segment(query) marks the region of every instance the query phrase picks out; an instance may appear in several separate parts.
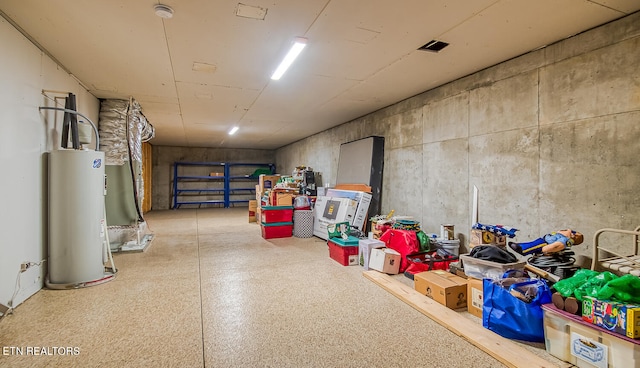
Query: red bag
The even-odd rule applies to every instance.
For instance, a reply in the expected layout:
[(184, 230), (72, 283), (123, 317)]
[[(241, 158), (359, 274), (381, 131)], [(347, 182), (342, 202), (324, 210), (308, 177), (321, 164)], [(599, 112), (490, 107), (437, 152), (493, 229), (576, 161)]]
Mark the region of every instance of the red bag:
[(401, 262), (399, 270), (399, 274), (403, 272), (408, 268), (409, 263), (406, 257), (409, 254), (418, 252), (420, 249), (420, 244), (415, 231), (409, 230), (389, 229), (378, 239), (384, 242), (387, 248), (393, 249), (401, 254)]
[(444, 255), (440, 255), (437, 251), (433, 252), (428, 251), (426, 252), (420, 252), (408, 254), (406, 258), (409, 264), (404, 274), (409, 278), (413, 280), (413, 276), (417, 273), (433, 270), (443, 270), (448, 271), (450, 263), (458, 261), (458, 256), (448, 254)]

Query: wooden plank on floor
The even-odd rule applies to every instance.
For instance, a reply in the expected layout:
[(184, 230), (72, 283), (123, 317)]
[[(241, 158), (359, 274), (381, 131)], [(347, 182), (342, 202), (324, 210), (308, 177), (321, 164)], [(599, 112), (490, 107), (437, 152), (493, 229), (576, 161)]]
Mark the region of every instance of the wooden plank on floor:
[(509, 367), (558, 367), (552, 363), (540, 357), (511, 341), (475, 323), (470, 322), (467, 318), (421, 294), (412, 288), (394, 279), (388, 275), (375, 271), (364, 271), (363, 275), (378, 285), (403, 301), (456, 334), (464, 338), (474, 345)]

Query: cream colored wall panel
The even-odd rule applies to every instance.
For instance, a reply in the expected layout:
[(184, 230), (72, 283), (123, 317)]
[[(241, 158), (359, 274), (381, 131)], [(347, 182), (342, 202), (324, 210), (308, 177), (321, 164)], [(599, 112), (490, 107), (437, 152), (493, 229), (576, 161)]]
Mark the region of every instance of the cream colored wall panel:
[[(41, 102), (40, 79), (41, 53), (4, 20), (0, 17), (0, 42), (4, 49), (13, 51), (0, 53), (0, 78), (3, 82), (0, 89), (0, 163), (3, 178), (0, 182), (0, 192), (2, 207), (0, 214), (0, 232), (3, 238), (0, 244), (0, 303), (6, 306), (12, 297), (21, 263), (27, 261), (40, 262), (44, 257), (44, 232), (46, 221), (44, 200), (46, 169), (43, 143), (47, 128), (42, 122), (37, 108)], [(21, 289), (14, 301), (15, 306), (42, 287), (46, 264), (21, 275)]]
[[(91, 118), (97, 116), (98, 101), (83, 89), (76, 81), (47, 57), (2, 18), (0, 18), (0, 42), (7, 51), (0, 54), (0, 78), (3, 82), (0, 91), (0, 166), (3, 170), (3, 179), (0, 183), (3, 208), (0, 212), (0, 232), (4, 237), (0, 245), (0, 303), (7, 304), (12, 297), (20, 264), (24, 262), (38, 262), (46, 258), (47, 236), (47, 157), (50, 150), (59, 147), (62, 113), (38, 110), (38, 106), (54, 106), (54, 99), (51, 94), (43, 95), (43, 90), (55, 90), (77, 94), (78, 110)], [(21, 274), (21, 286), (13, 305), (19, 304), (42, 287), (48, 264), (44, 263)]]

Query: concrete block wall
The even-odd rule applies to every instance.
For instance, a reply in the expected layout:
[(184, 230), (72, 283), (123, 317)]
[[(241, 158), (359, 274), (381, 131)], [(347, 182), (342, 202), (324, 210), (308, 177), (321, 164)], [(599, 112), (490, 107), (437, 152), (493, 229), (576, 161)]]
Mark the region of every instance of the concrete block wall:
[(178, 161), (183, 162), (218, 162), (241, 163), (275, 163), (275, 151), (271, 150), (245, 149), (199, 148), (164, 146), (153, 146), (152, 156), (153, 164), (153, 174), (152, 209), (158, 210), (171, 208), (172, 198), (173, 172), (174, 162)]
[(569, 227), (585, 233), (585, 243), (572, 249), (579, 255), (592, 255), (592, 235), (600, 228), (611, 227), (631, 230), (640, 224), (640, 65), (640, 12), (460, 79), (277, 150), (276, 159), (279, 171), (285, 172), (302, 163), (322, 172), (325, 183), (335, 184), (340, 144), (372, 135), (385, 136), (385, 159), (382, 199), (382, 211), (413, 216), (427, 232), (438, 232), (441, 223), (455, 223), (457, 235), (466, 246), (470, 227), (474, 185), (479, 191), (479, 222), (518, 227), (517, 241), (531, 240), (549, 232)]

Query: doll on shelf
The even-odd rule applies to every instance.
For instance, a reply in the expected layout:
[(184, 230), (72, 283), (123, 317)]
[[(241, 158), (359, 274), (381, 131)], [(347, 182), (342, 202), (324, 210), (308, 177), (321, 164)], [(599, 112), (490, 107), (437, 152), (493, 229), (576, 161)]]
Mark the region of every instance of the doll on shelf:
[(566, 229), (551, 233), (532, 241), (523, 243), (509, 242), (509, 247), (521, 255), (538, 254), (542, 253), (546, 254), (557, 253), (569, 248), (574, 245), (580, 245), (583, 241), (583, 235), (579, 232), (574, 231), (570, 229)]

